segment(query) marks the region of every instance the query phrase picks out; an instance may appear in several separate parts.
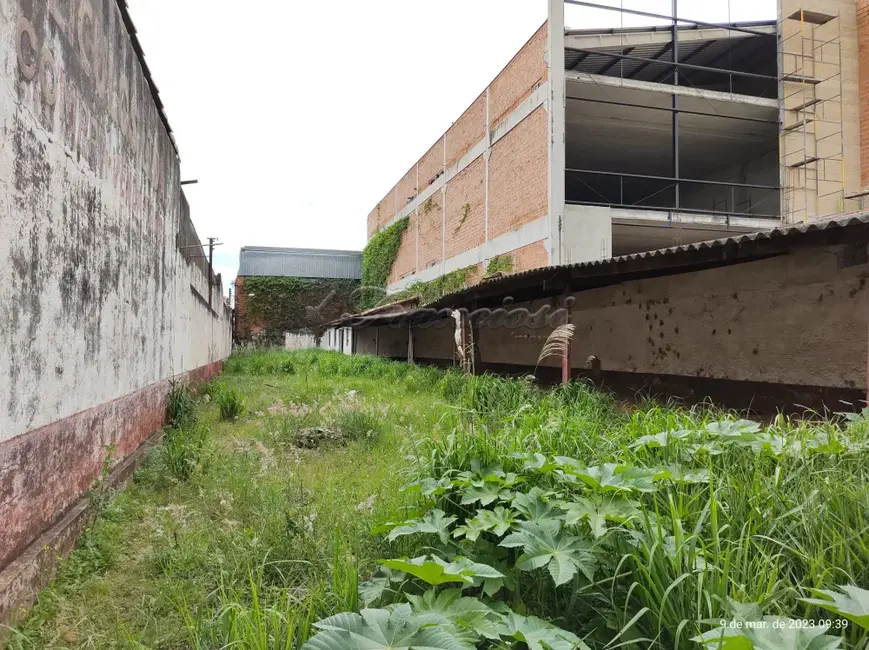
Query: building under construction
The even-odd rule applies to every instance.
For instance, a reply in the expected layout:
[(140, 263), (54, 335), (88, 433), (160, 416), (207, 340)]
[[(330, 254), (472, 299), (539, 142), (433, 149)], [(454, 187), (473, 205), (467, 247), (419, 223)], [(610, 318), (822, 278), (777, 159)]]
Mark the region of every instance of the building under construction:
[[(869, 274), (869, 223), (863, 204), (869, 166), (869, 0), (780, 0), (776, 21), (715, 24), (674, 12), (666, 15), (575, 0), (549, 0), (549, 19), (472, 105), (386, 195), (368, 217), (368, 235), (406, 218), (400, 249), (387, 284), (391, 293), (453, 272), (462, 274), (465, 287), (414, 309), (405, 303), (338, 322), (355, 330), (353, 351), (439, 363), (462, 363), (475, 369), (526, 374), (537, 367), (539, 350), (558, 321), (492, 317), (491, 310), (530, 315), (552, 308), (577, 327), (569, 354), (542, 362), (563, 380), (587, 373), (615, 387), (715, 399), (738, 407), (803, 410), (806, 405), (842, 410), (865, 404), (869, 319), (864, 300)], [(615, 14), (614, 24), (647, 20), (649, 27), (565, 30), (565, 5)]]
[[(409, 222), (388, 284), (391, 292), (461, 269), (469, 269), (468, 283), (481, 278), (490, 259), (507, 255), (513, 271), (587, 261), (824, 219), (862, 209), (860, 77), (859, 62), (861, 37), (869, 30), (863, 0), (780, 0), (777, 21), (713, 24), (679, 14), (676, 1), (670, 16), (576, 0), (551, 0), (548, 21), (440, 139), (383, 198), (368, 217), (368, 236), (405, 217)], [(565, 5), (613, 13), (615, 25), (627, 16), (656, 26), (606, 29), (564, 29)]]

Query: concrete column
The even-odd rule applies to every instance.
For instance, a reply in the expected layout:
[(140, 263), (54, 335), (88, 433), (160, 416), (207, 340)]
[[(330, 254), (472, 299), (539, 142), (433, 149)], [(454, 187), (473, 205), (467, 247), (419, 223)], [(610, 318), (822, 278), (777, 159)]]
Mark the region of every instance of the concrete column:
[(561, 227), (563, 219), (566, 192), (565, 187), (566, 152), (565, 134), (566, 126), (566, 79), (564, 67), (565, 45), (565, 17), (564, 0), (549, 0), (547, 56), (549, 96), (548, 102), (549, 116), (549, 144), (548, 167), (549, 180), (548, 209), (550, 232), (548, 248), (550, 265), (561, 264)]
[(408, 326), (408, 344), (407, 363), (414, 364), (414, 339), (413, 330), (412, 326)]
[(489, 210), (489, 162), (491, 153), (490, 108), (490, 88), (486, 88), (486, 149), (483, 156), (484, 158), (484, 242), (489, 242), (489, 226), (488, 222)]

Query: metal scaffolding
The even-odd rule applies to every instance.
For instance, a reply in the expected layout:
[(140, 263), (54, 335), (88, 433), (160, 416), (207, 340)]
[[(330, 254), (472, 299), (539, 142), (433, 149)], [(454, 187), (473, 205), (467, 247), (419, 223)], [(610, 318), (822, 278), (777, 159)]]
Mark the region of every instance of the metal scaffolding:
[(802, 9), (782, 19), (780, 27), (779, 91), (782, 128), (780, 137), (781, 181), (785, 189), (783, 199), (783, 222), (791, 223), (843, 213), (852, 199), (846, 196), (845, 185), (843, 114), (843, 88), (840, 16), (806, 11)]

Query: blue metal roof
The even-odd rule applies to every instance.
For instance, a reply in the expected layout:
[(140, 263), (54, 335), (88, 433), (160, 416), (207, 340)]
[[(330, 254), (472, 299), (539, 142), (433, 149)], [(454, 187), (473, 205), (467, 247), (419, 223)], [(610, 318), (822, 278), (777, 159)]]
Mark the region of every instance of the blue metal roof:
[(361, 251), (351, 251), (299, 248), (284, 248), (249, 246), (241, 248), (238, 275), (243, 277), (256, 276), (285, 276), (305, 278), (350, 279), (361, 279), (362, 255)]

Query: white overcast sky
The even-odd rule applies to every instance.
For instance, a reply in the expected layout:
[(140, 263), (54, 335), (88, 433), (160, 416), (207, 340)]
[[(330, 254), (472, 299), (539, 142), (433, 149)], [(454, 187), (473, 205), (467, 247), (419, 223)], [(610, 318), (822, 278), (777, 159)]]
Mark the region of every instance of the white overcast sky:
[[(235, 278), (241, 245), (362, 249), (366, 241), (366, 217), (379, 200), (462, 113), (547, 18), (547, 0), (254, 0), (242, 3), (225, 0), (127, 0), (180, 150), (183, 177), (200, 183), (185, 189), (200, 238), (215, 236), (225, 243), (216, 256), (216, 270), (223, 273), (225, 288)], [(715, 22), (775, 19), (775, 0), (678, 0), (680, 17)], [(566, 23), (573, 28), (651, 24), (649, 19), (613, 12), (568, 6)], [(671, 0), (602, 0), (604, 4), (670, 15)]]

